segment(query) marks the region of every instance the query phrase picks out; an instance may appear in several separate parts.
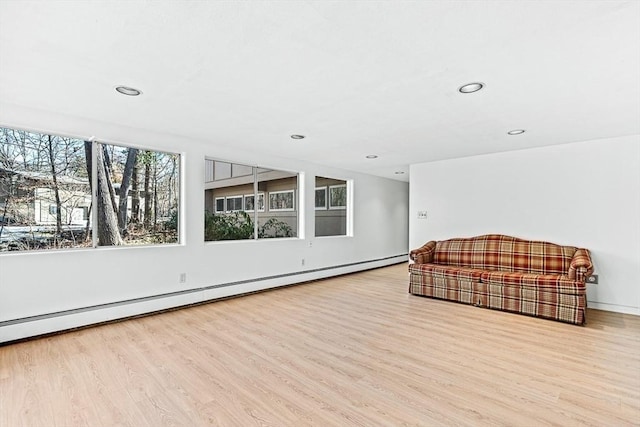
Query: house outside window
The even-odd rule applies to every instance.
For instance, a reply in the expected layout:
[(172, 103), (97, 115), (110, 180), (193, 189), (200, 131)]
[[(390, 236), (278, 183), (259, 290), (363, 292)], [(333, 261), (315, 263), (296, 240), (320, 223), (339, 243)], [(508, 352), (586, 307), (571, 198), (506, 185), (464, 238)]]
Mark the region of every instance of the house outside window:
[[(298, 233), (298, 208), (297, 204), (298, 174), (207, 158), (205, 162), (205, 241), (234, 240), (248, 240), (268, 238), (296, 237)], [(222, 208), (220, 200), (223, 200), (226, 206)]]

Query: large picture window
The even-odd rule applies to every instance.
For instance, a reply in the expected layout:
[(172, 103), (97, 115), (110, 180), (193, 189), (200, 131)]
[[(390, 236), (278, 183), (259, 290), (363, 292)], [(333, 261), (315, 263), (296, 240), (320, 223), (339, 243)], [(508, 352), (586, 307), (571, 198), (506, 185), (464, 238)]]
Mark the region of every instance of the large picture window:
[[(286, 172), (210, 159), (205, 159), (205, 241), (236, 240), (293, 237), (297, 237), (298, 214), (297, 199), (298, 177), (296, 173)], [(226, 208), (220, 205), (220, 201), (226, 202)]]
[(98, 233), (98, 242), (100, 246), (178, 243), (179, 163), (179, 154), (145, 150), (109, 144), (98, 143), (94, 145), (97, 174), (96, 188), (98, 213), (97, 217)]
[(0, 127), (0, 251), (39, 250), (101, 246), (178, 243), (179, 179), (179, 155), (87, 141)]

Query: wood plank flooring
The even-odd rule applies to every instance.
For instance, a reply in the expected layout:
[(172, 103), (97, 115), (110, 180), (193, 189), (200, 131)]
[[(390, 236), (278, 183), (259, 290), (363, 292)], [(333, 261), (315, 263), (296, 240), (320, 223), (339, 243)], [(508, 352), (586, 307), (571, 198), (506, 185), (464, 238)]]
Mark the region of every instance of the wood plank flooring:
[(590, 310), (586, 327), (577, 326), (408, 295), (407, 264), (392, 266), (156, 315), (0, 347), (0, 427), (41, 426), (373, 426), (503, 425), (508, 426), (623, 426), (640, 424), (640, 317)]

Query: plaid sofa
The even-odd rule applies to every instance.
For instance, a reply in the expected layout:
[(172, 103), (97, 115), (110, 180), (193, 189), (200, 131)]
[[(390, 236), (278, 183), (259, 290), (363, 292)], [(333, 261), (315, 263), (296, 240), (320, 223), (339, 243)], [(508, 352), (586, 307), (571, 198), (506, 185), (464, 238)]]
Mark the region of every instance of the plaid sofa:
[(492, 234), (468, 238), (457, 238), (441, 241), (430, 241), (421, 247), (410, 252), (410, 258), (415, 262), (409, 265), (410, 281), (409, 290), (411, 294), (456, 301), (488, 308), (520, 313), (582, 325), (585, 321), (586, 299), (585, 279), (594, 272), (589, 250), (546, 242), (525, 240), (509, 236)]

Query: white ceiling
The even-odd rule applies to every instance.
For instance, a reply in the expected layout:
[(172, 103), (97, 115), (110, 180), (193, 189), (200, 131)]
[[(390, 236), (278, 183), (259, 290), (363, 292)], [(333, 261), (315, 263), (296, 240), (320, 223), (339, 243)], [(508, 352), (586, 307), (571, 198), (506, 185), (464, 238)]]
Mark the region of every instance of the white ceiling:
[[(0, 104), (4, 109), (14, 105), (157, 132), (167, 133), (210, 142), (214, 157), (216, 145), (339, 167), (404, 180), (394, 171), (408, 171), (408, 164), (640, 133), (640, 2), (634, 1), (425, 1), (327, 2), (305, 1), (235, 2), (187, 1), (40, 1), (0, 0)], [(475, 81), (485, 82), (487, 88), (474, 94), (458, 94), (457, 87)], [(136, 99), (115, 93), (118, 84), (139, 88), (145, 93)], [(509, 137), (507, 130), (525, 128), (527, 133)], [(294, 133), (308, 136), (300, 142), (288, 137)], [(379, 159), (365, 160), (367, 154), (378, 154)]]

